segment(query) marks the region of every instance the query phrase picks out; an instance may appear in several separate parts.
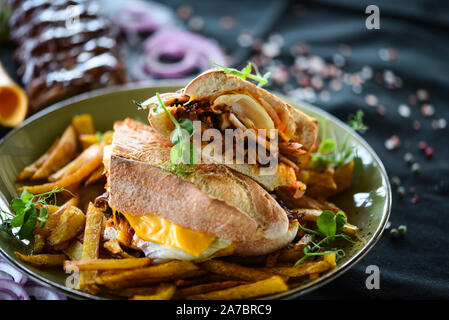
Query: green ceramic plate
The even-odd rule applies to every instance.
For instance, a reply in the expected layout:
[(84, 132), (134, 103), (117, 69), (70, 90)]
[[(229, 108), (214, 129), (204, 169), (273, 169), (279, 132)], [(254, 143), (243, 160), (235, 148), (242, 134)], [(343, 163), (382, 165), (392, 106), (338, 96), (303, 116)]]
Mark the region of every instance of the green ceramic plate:
[[(104, 131), (111, 129), (114, 121), (129, 117), (146, 121), (146, 112), (137, 110), (131, 99), (142, 101), (158, 92), (171, 92), (184, 85), (181, 83), (164, 83), (158, 82), (156, 86), (149, 84), (117, 87), (94, 91), (59, 103), (42, 111), (28, 119), (18, 128), (9, 133), (0, 143), (0, 207), (4, 210), (8, 210), (8, 203), (17, 196), (15, 178), (20, 171), (44, 152), (55, 138), (61, 134), (74, 115), (82, 113), (89, 113), (93, 116), (97, 130)], [(339, 276), (362, 258), (374, 245), (380, 236), (388, 219), (391, 203), (391, 190), (384, 167), (375, 153), (364, 140), (336, 118), (320, 109), (307, 104), (295, 104), (291, 103), (312, 116), (326, 119), (328, 124), (328, 132), (333, 132), (337, 140), (341, 140), (349, 131), (350, 139), (356, 149), (355, 172), (351, 189), (332, 200), (348, 214), (349, 221), (360, 228), (359, 238), (355, 245), (346, 248), (346, 255), (339, 263), (338, 268), (325, 274), (318, 279), (307, 283), (303, 286), (284, 293), (271, 296), (265, 299), (293, 298), (314, 290)], [(81, 299), (104, 299), (65, 287), (66, 274), (62, 271), (54, 269), (41, 270), (22, 263), (14, 256), (14, 251), (26, 252), (30, 250), (29, 246), (0, 232), (0, 255), (32, 279), (45, 286), (50, 287), (70, 297)]]

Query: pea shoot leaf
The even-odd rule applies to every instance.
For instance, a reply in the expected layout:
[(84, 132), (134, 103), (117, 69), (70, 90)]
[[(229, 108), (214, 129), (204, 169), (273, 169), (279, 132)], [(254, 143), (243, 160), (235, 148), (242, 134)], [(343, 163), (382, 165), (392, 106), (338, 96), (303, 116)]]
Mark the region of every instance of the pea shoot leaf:
[[(254, 80), (258, 82), (258, 86), (262, 87), (264, 85), (268, 84), (268, 79), (272, 75), (268, 72), (263, 75), (260, 74), (256, 65), (254, 65), (250, 62), (241, 70), (237, 70), (239, 69), (225, 67), (216, 63), (216, 62), (212, 61), (213, 66), (214, 65), (223, 71), (223, 72), (237, 76), (245, 80), (248, 78)], [(253, 67), (255, 71), (255, 74), (251, 74)]]
[[(332, 164), (337, 168), (344, 165), (352, 160), (354, 156), (353, 146), (349, 142), (349, 133), (346, 134), (342, 144), (339, 148), (335, 140), (326, 137), (326, 127), (325, 122), (320, 122), (322, 130), (322, 141), (318, 150), (312, 157), (312, 167), (315, 169), (320, 171), (325, 169), (328, 164)], [(354, 130), (360, 132), (364, 132), (367, 130), (367, 126), (363, 122), (364, 113), (360, 110), (354, 115), (350, 115), (347, 124)]]

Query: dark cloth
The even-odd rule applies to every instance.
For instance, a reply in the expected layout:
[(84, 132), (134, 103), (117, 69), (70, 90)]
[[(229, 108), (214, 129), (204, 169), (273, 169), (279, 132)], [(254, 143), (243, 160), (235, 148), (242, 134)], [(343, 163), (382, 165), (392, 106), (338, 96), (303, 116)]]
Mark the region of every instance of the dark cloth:
[[(272, 34), (280, 34), (284, 41), (281, 53), (276, 59), (287, 66), (291, 66), (294, 61), (289, 49), (298, 42), (307, 43), (311, 52), (330, 62), (342, 43), (351, 47), (351, 55), (346, 58), (345, 71), (353, 72), (369, 65), (376, 73), (390, 70), (402, 79), (401, 87), (391, 91), (373, 80), (363, 83), (361, 94), (356, 94), (348, 87), (334, 93), (328, 102), (318, 100), (314, 103), (343, 120), (360, 108), (365, 112), (365, 121), (369, 128), (364, 137), (382, 159), (390, 177), (399, 177), (406, 194), (401, 197), (393, 187), (393, 206), (390, 220), (392, 229), (405, 224), (408, 230), (405, 236), (393, 238), (387, 230), (375, 247), (354, 267), (337, 279), (301, 299), (422, 299), (449, 298), (449, 262), (448, 258), (449, 238), (449, 207), (448, 203), (449, 183), (449, 166), (448, 127), (434, 131), (435, 121), (441, 119), (449, 120), (449, 3), (440, 1), (375, 1), (380, 10), (380, 30), (369, 30), (365, 29), (365, 7), (373, 3), (369, 1), (334, 1), (328, 0), (294, 3), (287, 1), (261, 0), (257, 1), (242, 0), (200, 1), (189, 1), (195, 15), (204, 19), (204, 25), (200, 32), (217, 40), (235, 60), (236, 65), (242, 65), (252, 54), (251, 49), (237, 44), (238, 35), (244, 30), (251, 30), (255, 38), (265, 40)], [(380, 290), (368, 290), (365, 285), (366, 269), (370, 265), (377, 265), (380, 270)], [(415, 106), (409, 104), (409, 95), (415, 95), (418, 89), (426, 89), (430, 96), (429, 101), (420, 102)], [(367, 94), (373, 94), (385, 108), (386, 115), (380, 115), (375, 107), (367, 105), (365, 99)], [(381, 48), (393, 48), (398, 57), (394, 61), (384, 61), (378, 56)], [(411, 153), (421, 168), (416, 175), (403, 159), (405, 153)], [(436, 152), (430, 160), (418, 147), (419, 141), (426, 141)], [(400, 146), (395, 150), (387, 150), (384, 142), (395, 134), (400, 140)], [(220, 27), (220, 19), (225, 16), (233, 17), (236, 23), (230, 30)], [(421, 106), (426, 103), (432, 105), (436, 113), (426, 118), (421, 111)], [(403, 117), (397, 112), (400, 104), (410, 105), (410, 117)], [(175, 0), (165, 0), (162, 2), (176, 9), (187, 2)], [(2, 46), (0, 53), (1, 61), (11, 61), (5, 52), (11, 52)], [(412, 128), (415, 121), (420, 123), (420, 130)], [(283, 86), (271, 85), (269, 89), (283, 89)]]

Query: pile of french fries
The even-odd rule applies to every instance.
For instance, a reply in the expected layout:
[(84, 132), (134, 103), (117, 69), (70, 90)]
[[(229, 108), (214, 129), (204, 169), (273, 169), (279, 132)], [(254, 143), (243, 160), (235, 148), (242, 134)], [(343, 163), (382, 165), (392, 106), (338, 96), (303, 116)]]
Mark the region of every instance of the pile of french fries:
[[(17, 257), (24, 262), (39, 267), (63, 267), (66, 272), (74, 275), (76, 289), (96, 295), (139, 300), (196, 299), (220, 300), (249, 299), (280, 293), (302, 285), (307, 281), (316, 279), (323, 273), (336, 268), (336, 254), (323, 255), (315, 261), (307, 261), (293, 268), (294, 263), (304, 255), (303, 248), (310, 244), (311, 236), (300, 230), (298, 234), (299, 241), (268, 255), (242, 258), (217, 253), (212, 259), (199, 263), (187, 261), (175, 261), (157, 265), (119, 237), (109, 241), (103, 234), (106, 227), (113, 219), (92, 204), (94, 199), (104, 192), (105, 176), (102, 160), (104, 147), (111, 143), (112, 132), (107, 132), (102, 135), (96, 134), (91, 115), (84, 114), (76, 116), (60, 138), (56, 139), (48, 151), (19, 174), (18, 180), (46, 180), (44, 184), (22, 187), (35, 195), (58, 188), (69, 190), (62, 195), (69, 199), (60, 205), (48, 205), (49, 216), (44, 227), (36, 226), (34, 230), (33, 254), (27, 255), (16, 252)], [(339, 211), (337, 207), (323, 199), (316, 199), (305, 196), (300, 199), (300, 209), (294, 211), (302, 225), (312, 227), (323, 210)], [(350, 235), (355, 235), (357, 228), (347, 223), (342, 231)], [(96, 193), (88, 189), (97, 184)]]

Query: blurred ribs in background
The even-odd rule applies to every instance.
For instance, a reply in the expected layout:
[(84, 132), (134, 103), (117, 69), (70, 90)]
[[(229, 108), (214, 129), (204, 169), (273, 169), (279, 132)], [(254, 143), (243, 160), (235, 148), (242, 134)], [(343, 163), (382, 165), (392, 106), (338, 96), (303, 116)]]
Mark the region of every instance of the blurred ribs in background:
[[(15, 53), (15, 58), (19, 63), (18, 77), (23, 83), (29, 97), (31, 113), (59, 100), (96, 88), (123, 83), (126, 81), (124, 66), (120, 56), (119, 45), (117, 41), (118, 33), (109, 20), (100, 14), (101, 7), (94, 1), (82, 0), (9, 0), (12, 11), (9, 23), (11, 32), (10, 39), (16, 43), (18, 47)], [(73, 13), (77, 16), (70, 21)]]

